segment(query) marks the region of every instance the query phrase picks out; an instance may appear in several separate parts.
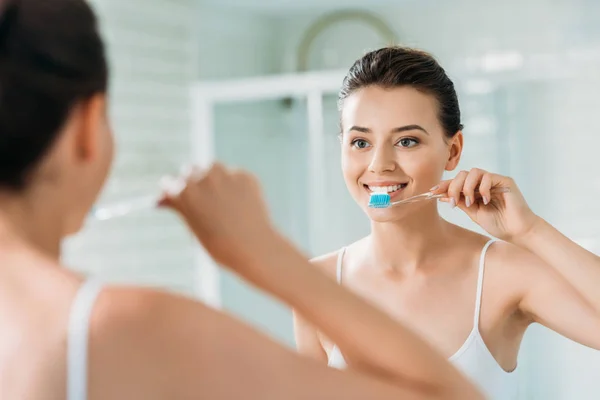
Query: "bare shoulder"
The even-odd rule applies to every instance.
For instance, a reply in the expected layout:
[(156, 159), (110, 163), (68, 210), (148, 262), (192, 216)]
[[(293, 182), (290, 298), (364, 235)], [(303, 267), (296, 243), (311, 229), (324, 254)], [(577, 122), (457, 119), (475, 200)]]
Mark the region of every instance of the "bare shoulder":
[[(190, 298), (180, 295), (150, 288), (119, 286), (111, 286), (102, 291), (95, 306), (90, 328), (91, 335), (97, 334), (101, 344), (105, 340), (108, 344), (113, 340), (127, 339), (131, 337), (141, 343), (139, 334), (143, 333), (142, 337), (150, 337), (154, 338), (166, 335), (176, 335), (180, 334), (180, 329), (173, 329), (173, 324), (184, 329), (200, 319), (211, 318), (215, 312), (202, 303)], [(186, 319), (192, 314), (194, 318)]]
[(536, 281), (542, 277), (551, 275), (555, 273), (552, 269), (537, 256), (527, 250), (507, 242), (501, 241), (496, 241), (489, 249), (486, 258), (486, 275), (490, 276), (494, 287), (508, 295), (512, 295), (513, 305), (521, 299), (527, 291)]
[(337, 274), (337, 265), (338, 259), (344, 249), (346, 250), (344, 253), (344, 264), (346, 264), (349, 252), (353, 258), (355, 254), (360, 254), (364, 249), (365, 242), (368, 237), (366, 237), (332, 252), (311, 259), (310, 262), (327, 275), (335, 279)]
[[(102, 291), (95, 304), (89, 332), (89, 349), (90, 369), (94, 371), (90, 386), (90, 399), (115, 398), (143, 398), (148, 399), (161, 398), (158, 393), (162, 394), (162, 398), (178, 398), (177, 387), (171, 387), (167, 382), (184, 382), (193, 378), (188, 376), (193, 370), (200, 371), (206, 367), (206, 359), (201, 352), (204, 346), (211, 342), (211, 332), (223, 333), (219, 326), (218, 313), (199, 302), (192, 299), (163, 291), (145, 288), (109, 286)], [(180, 376), (174, 374), (178, 368)]]
[(331, 277), (335, 277), (336, 275), (337, 262), (341, 249), (340, 250), (334, 251), (314, 258), (310, 260), (311, 264), (312, 264), (319, 270)]
[[(498, 309), (508, 313), (515, 309), (523, 295), (534, 269), (539, 268), (539, 261), (537, 257), (527, 251), (512, 244), (501, 240), (495, 240), (488, 247), (483, 260), (485, 267), (483, 282), (484, 288), (484, 302), (495, 305)], [(479, 265), (481, 252), (485, 245), (490, 242), (492, 238), (462, 227), (455, 227), (454, 236), (456, 240), (456, 251), (468, 251), (469, 257), (474, 257), (475, 265)]]
[[(242, 386), (231, 385), (232, 381), (248, 379), (252, 382), (246, 389), (260, 393), (263, 389), (265, 364), (274, 365), (289, 363), (293, 353), (243, 322), (191, 298), (157, 290), (137, 288), (109, 287), (98, 298), (90, 328), (90, 366), (93, 378), (90, 383), (90, 399), (120, 399), (141, 398), (150, 400), (172, 398), (196, 398), (209, 394), (217, 398), (243, 398)], [(274, 375), (270, 369), (265, 376)]]
[(544, 267), (544, 263), (539, 257), (524, 249), (510, 243), (498, 240), (489, 249), (486, 258), (486, 263), (492, 268), (502, 269), (507, 274), (516, 274), (522, 277), (539, 269)]

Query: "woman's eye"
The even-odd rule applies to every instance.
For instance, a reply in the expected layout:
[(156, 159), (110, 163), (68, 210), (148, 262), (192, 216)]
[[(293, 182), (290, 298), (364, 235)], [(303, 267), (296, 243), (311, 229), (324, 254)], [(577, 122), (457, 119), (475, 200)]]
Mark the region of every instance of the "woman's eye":
[(357, 139), (352, 142), (352, 145), (357, 148), (362, 149), (366, 148), (369, 146), (370, 146), (368, 142), (362, 139)]
[(398, 143), (401, 147), (405, 147), (408, 148), (413, 147), (419, 143), (416, 139), (412, 138), (403, 138), (399, 140)]

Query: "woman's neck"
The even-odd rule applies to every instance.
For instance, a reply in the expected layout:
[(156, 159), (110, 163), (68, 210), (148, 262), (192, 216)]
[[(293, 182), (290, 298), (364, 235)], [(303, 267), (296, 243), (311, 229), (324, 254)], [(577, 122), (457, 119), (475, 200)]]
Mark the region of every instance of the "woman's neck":
[(30, 193), (16, 194), (0, 193), (0, 240), (8, 244), (12, 241), (23, 242), (57, 261), (60, 257), (60, 244), (62, 236), (64, 222), (60, 210), (60, 205), (49, 196), (44, 196), (40, 193)]
[(385, 270), (404, 275), (411, 275), (430, 263), (426, 262), (438, 256), (439, 250), (449, 240), (453, 230), (453, 225), (444, 220), (438, 213), (436, 204), (426, 204), (416, 212), (403, 218), (399, 221), (387, 222), (372, 222), (371, 233), (366, 243), (368, 249), (367, 253), (371, 265), (376, 265)]

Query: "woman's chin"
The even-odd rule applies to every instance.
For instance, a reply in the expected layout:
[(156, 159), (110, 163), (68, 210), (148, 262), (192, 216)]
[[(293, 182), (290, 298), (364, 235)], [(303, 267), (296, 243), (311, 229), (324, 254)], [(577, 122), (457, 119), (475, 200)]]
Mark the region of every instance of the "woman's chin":
[(384, 208), (380, 209), (372, 208), (367, 208), (365, 211), (367, 215), (372, 222), (384, 223), (391, 222), (396, 222), (400, 221), (408, 215), (407, 211), (394, 207), (389, 208)]
[(436, 212), (437, 206), (437, 201), (423, 201), (417, 203), (394, 206), (386, 208), (376, 208), (364, 207), (363, 209), (371, 221), (380, 223), (399, 222), (411, 217), (411, 219), (424, 217), (431, 212)]

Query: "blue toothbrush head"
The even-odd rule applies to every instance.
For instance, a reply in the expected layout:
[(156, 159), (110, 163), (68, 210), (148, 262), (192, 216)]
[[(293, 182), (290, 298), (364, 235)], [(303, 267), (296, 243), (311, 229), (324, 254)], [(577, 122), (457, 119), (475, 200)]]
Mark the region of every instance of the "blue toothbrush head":
[(387, 193), (376, 192), (378, 193), (371, 193), (371, 194), (368, 206), (372, 208), (386, 208), (390, 206), (390, 195)]

